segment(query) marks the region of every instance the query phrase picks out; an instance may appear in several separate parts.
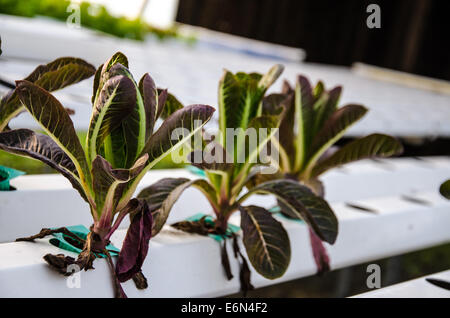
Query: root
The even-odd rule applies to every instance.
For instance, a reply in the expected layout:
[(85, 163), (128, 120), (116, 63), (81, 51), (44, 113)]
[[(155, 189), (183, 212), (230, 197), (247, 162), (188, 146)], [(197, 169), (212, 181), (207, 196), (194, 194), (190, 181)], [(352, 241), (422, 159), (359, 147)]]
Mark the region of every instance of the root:
[(221, 259), (222, 265), (228, 280), (230, 280), (234, 277), (233, 276), (230, 265), (227, 249), (226, 244), (227, 246), (227, 240), (225, 239), (224, 238), (223, 243), (221, 246)]
[(240, 266), (240, 272), (239, 276), (242, 294), (246, 297), (248, 291), (255, 289), (251, 282), (251, 273), (247, 262), (240, 250), (236, 234), (227, 235), (222, 227), (216, 225), (212, 226), (205, 222), (205, 217), (203, 217), (197, 221), (184, 221), (173, 224), (172, 226), (180, 230), (190, 233), (194, 233), (202, 235), (215, 234), (222, 236), (223, 242), (221, 245), (221, 262), (226, 276), (229, 281), (233, 278), (226, 246), (227, 242), (227, 239), (233, 239), (233, 247), (234, 255)]
[(38, 234), (31, 236), (22, 238), (18, 238), (17, 237), (16, 242), (26, 241), (27, 242), (34, 242), (35, 239), (41, 239), (47, 236), (58, 233), (61, 233), (70, 237), (70, 238), (83, 244), (85, 243), (85, 240), (79, 237), (73, 233), (69, 231), (66, 227), (59, 227), (61, 228), (53, 229), (43, 228)]
[[(127, 295), (125, 293), (117, 276), (112, 258), (109, 252), (105, 249), (104, 252), (105, 253), (107, 257), (107, 261), (110, 268), (114, 290), (114, 294), (115, 298), (127, 298)], [(143, 290), (141, 289), (146, 289), (148, 286), (147, 280), (145, 276), (143, 274), (141, 270), (140, 272), (136, 273), (132, 278), (137, 288)]]
[(86, 241), (82, 251), (79, 255), (77, 259), (77, 264), (79, 264), (80, 268), (85, 270), (86, 271), (89, 269), (94, 269), (93, 265), (93, 261), (94, 261), (96, 257), (92, 250), (92, 237), (91, 233), (92, 232), (88, 233)]
[(48, 263), (50, 267), (59, 273), (65, 276), (69, 276), (73, 274), (75, 272), (71, 271), (68, 271), (68, 267), (71, 265), (77, 265), (76, 260), (72, 257), (61, 254), (54, 255), (52, 254), (47, 254), (42, 258)]
[(112, 277), (113, 284), (114, 290), (114, 297), (117, 298), (127, 298), (127, 297), (117, 277), (115, 270), (114, 264), (111, 257), (110, 253), (105, 249), (104, 252), (106, 254), (107, 258), (108, 265), (109, 265)]
[(234, 254), (236, 259), (241, 258), (240, 269), (240, 278), (241, 290), (243, 294), (244, 298), (245, 296), (246, 298), (248, 291), (254, 290), (254, 286), (251, 283), (251, 273), (247, 262), (240, 250), (236, 234), (233, 234), (233, 246)]
[(217, 222), (213, 225), (206, 222), (206, 216), (204, 216), (197, 221), (185, 221), (177, 222), (171, 226), (184, 232), (197, 234), (205, 236), (209, 234), (214, 234), (222, 236), (223, 240), (221, 244), (221, 262), (226, 276), (229, 281), (233, 278), (226, 246), (227, 244), (227, 238), (229, 238), (221, 227), (217, 226)]
[[(93, 261), (97, 258), (96, 253), (101, 253), (106, 255), (106, 259), (111, 271), (114, 289), (114, 294), (116, 298), (127, 298), (116, 275), (114, 265), (111, 256), (106, 247), (109, 243), (109, 240), (102, 240), (98, 234), (91, 232), (88, 233), (86, 240), (79, 237), (64, 227), (53, 229), (44, 228), (37, 234), (29, 237), (19, 238), (15, 241), (33, 242), (37, 239), (40, 239), (53, 234), (60, 233), (67, 235), (70, 239), (70, 243), (74, 245), (83, 246), (82, 252), (78, 255), (77, 259), (61, 254), (47, 254), (43, 257), (52, 269), (65, 276), (69, 276), (78, 271), (85, 270), (94, 269), (93, 265)], [(140, 272), (133, 277), (137, 287), (142, 289), (147, 287), (147, 281), (144, 275)], [(79, 268), (75, 272), (71, 266), (71, 265), (75, 265)]]
[[(81, 271), (95, 268), (92, 265), (96, 257), (92, 250), (92, 236), (89, 232), (86, 241), (70, 231), (65, 227), (61, 227), (56, 229), (43, 228), (38, 234), (27, 237), (16, 239), (16, 242), (33, 242), (37, 239), (41, 239), (57, 233), (61, 233), (69, 237), (72, 244), (75, 243), (79, 246), (83, 246), (83, 250), (79, 255), (76, 260), (72, 257), (61, 254), (54, 255), (52, 254), (47, 254), (43, 257), (52, 269), (65, 276), (69, 276), (75, 272), (67, 270), (70, 265), (77, 265)], [(98, 245), (98, 241), (94, 243)]]
[(172, 224), (172, 228), (173, 227), (179, 230), (189, 233), (193, 233), (201, 235), (205, 235), (205, 236), (212, 233), (215, 233), (215, 228), (205, 222), (206, 216), (205, 216), (200, 219), (201, 220), (195, 221), (182, 221)]

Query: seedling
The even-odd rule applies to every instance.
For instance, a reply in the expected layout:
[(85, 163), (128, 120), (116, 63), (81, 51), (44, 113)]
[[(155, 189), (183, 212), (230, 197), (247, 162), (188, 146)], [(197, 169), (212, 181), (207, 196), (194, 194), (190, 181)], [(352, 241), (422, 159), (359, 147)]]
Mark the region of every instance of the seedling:
[[(295, 181), (286, 179), (274, 180), (262, 183), (245, 193), (243, 189), (265, 158), (261, 155), (270, 139), (276, 136), (281, 119), (281, 113), (277, 113), (262, 115), (262, 101), (267, 90), (282, 72), (282, 66), (276, 65), (265, 75), (254, 73), (232, 73), (226, 70), (219, 84), (219, 135), (211, 141), (204, 142), (202, 150), (196, 150), (191, 153), (190, 160), (195, 166), (205, 170), (206, 179), (188, 180), (166, 178), (143, 190), (138, 197), (154, 203), (152, 208), (158, 211), (155, 215), (154, 235), (158, 232), (166, 221), (169, 212), (175, 202), (184, 190), (192, 185), (203, 193), (209, 202), (216, 218), (213, 225), (204, 218), (196, 222), (179, 222), (173, 226), (180, 229), (201, 234), (217, 234), (227, 238), (231, 236), (227, 229), (230, 216), (240, 210), (244, 244), (251, 264), (263, 276), (270, 279), (281, 277), (285, 272), (290, 262), (291, 252), (289, 238), (285, 229), (265, 208), (253, 205), (245, 206), (244, 201), (253, 194), (271, 194), (279, 199), (293, 216), (302, 217), (318, 236), (331, 244), (335, 242), (338, 230), (336, 218), (328, 204), (320, 197), (316, 195), (307, 187)], [(244, 291), (252, 288), (250, 281), (250, 273), (246, 262), (239, 250), (238, 242), (234, 240), (234, 255), (241, 258), (241, 286)], [(222, 263), (228, 278), (232, 279), (226, 248), (225, 238), (222, 245)], [(257, 136), (257, 141), (253, 146), (248, 137), (252, 135)], [(235, 134), (231, 139), (227, 129), (231, 129)]]
[[(295, 180), (307, 186), (317, 195), (324, 197), (324, 189), (319, 177), (328, 170), (348, 163), (367, 158), (374, 158), (387, 157), (400, 154), (403, 148), (395, 138), (382, 134), (372, 134), (348, 143), (341, 148), (331, 147), (343, 136), (347, 129), (359, 120), (366, 114), (367, 110), (364, 106), (354, 104), (338, 107), (342, 88), (338, 86), (328, 91), (321, 81), (313, 88), (307, 78), (299, 75), (294, 89), (285, 81), (281, 93), (267, 96), (263, 102), (263, 114), (268, 115), (283, 112), (280, 128), (280, 140), (272, 140), (279, 150), (278, 172), (274, 174), (256, 174), (248, 184), (250, 188), (268, 180), (283, 179)], [(310, 231), (311, 242), (315, 259), (320, 273), (329, 269), (328, 258), (324, 247), (313, 231)], [(282, 201), (279, 201), (282, 212), (293, 218), (299, 218), (299, 215), (292, 214)]]
[[(153, 222), (152, 210), (143, 199), (131, 199), (138, 184), (148, 170), (187, 140), (210, 119), (214, 111), (212, 107), (204, 105), (193, 105), (171, 112), (170, 104), (163, 110), (168, 95), (167, 90), (158, 91), (152, 78), (146, 73), (137, 84), (128, 69), (128, 59), (121, 53), (117, 53), (99, 68), (95, 75), (92, 102), (94, 106), (84, 149), (77, 137), (72, 121), (60, 102), (44, 88), (62, 86), (70, 72), (56, 71), (48, 82), (50, 86), (40, 85), (31, 81), (34, 77), (16, 82), (16, 87), (12, 95), (21, 103), (16, 109), (24, 108), (36, 119), (46, 134), (40, 134), (28, 129), (18, 129), (0, 133), (0, 148), (6, 151), (42, 161), (65, 176), (89, 205), (94, 222), (85, 241), (64, 228), (54, 229), (43, 229), (39, 234), (17, 240), (29, 241), (59, 232), (68, 236), (74, 244), (82, 246), (82, 251), (76, 260), (70, 257), (48, 254), (44, 258), (51, 266), (63, 274), (67, 274), (67, 265), (75, 264), (85, 270), (91, 269), (97, 254), (105, 254), (112, 269), (117, 297), (125, 296), (119, 284), (133, 277), (139, 288), (146, 287), (145, 277), (141, 274), (141, 267), (146, 256)], [(128, 214), (132, 219), (117, 262), (116, 271), (106, 246), (110, 243), (110, 237)], [(168, 117), (154, 133), (156, 121), (163, 114)], [(183, 127), (183, 135), (172, 136), (172, 130)], [(7, 107), (5, 117), (11, 113)]]

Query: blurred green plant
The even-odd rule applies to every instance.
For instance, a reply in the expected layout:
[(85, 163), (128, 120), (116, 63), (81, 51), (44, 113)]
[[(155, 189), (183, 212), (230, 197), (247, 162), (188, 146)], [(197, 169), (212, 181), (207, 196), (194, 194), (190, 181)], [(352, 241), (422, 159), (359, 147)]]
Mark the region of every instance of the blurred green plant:
[(450, 179), (441, 184), (439, 190), (442, 196), (449, 200), (450, 200)]
[[(94, 5), (88, 2), (81, 2), (80, 7), (80, 22), (82, 26), (93, 29), (122, 38), (127, 38), (141, 41), (145, 39), (145, 34), (153, 34), (159, 39), (176, 38), (185, 40), (190, 43), (196, 40), (191, 37), (181, 36), (178, 32), (176, 26), (166, 29), (162, 29), (151, 26), (138, 18), (134, 19), (129, 19), (125, 17), (118, 17), (111, 15), (105, 7), (101, 5)], [(71, 13), (67, 10), (72, 1), (66, 0), (0, 0), (0, 13), (4, 14), (27, 17), (44, 16), (51, 17), (61, 21), (66, 21)]]

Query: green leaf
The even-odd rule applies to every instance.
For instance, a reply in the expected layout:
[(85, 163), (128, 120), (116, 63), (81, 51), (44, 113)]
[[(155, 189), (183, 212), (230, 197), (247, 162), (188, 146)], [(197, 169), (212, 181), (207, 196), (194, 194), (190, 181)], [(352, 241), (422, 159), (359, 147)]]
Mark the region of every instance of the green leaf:
[(309, 224), (319, 237), (331, 244), (335, 242), (338, 231), (338, 221), (332, 210), (326, 201), (312, 192), (309, 188), (291, 180), (276, 180), (263, 183), (249, 190), (239, 201), (241, 203), (249, 196), (255, 193), (266, 194), (272, 194), (276, 196), (279, 201), (283, 203), (283, 211), (293, 218), (298, 219), (302, 219)]
[(106, 72), (105, 69), (106, 69), (105, 64), (102, 64), (97, 70), (95, 74), (93, 86), (93, 94), (91, 100), (94, 107), (99, 95), (104, 87), (105, 83), (109, 81), (113, 77), (122, 75), (128, 77), (134, 84), (134, 80), (131, 74), (127, 68), (121, 64), (116, 64), (111, 67)]
[(210, 141), (202, 150), (195, 150), (188, 155), (188, 159), (191, 164), (196, 167), (203, 170), (207, 170), (209, 172), (224, 172), (233, 170), (234, 164), (231, 158), (226, 150), (218, 143), (214, 141)]
[(129, 167), (136, 159), (144, 148), (146, 141), (146, 116), (143, 101), (139, 93), (136, 106), (129, 117), (126, 118), (122, 123), (122, 127), (125, 145), (126, 145), (126, 162), (125, 167)]
[(162, 106), (158, 104), (158, 92), (154, 81), (147, 72), (141, 79), (139, 83), (139, 90), (143, 100), (145, 112), (146, 132), (146, 141), (150, 137), (152, 133), (157, 119), (158, 108)]
[[(79, 82), (91, 76), (95, 73), (95, 68), (90, 64), (81, 59), (68, 57), (60, 58), (45, 65), (40, 65), (29, 75), (25, 79), (25, 80), (43, 88), (48, 91), (54, 91)], [(4, 130), (10, 120), (20, 114), (24, 109), (19, 100), (16, 90), (12, 90), (4, 97), (2, 99), (0, 103), (0, 131)]]
[(87, 137), (88, 143), (88, 151), (90, 160), (94, 160), (102, 144), (107, 136), (114, 130), (120, 126), (123, 121), (131, 114), (136, 104), (136, 93), (135, 86), (132, 80), (125, 76), (119, 75), (109, 79), (102, 88), (95, 102)]
[(349, 127), (360, 119), (366, 114), (367, 110), (364, 106), (358, 105), (347, 105), (337, 110), (324, 124), (322, 128), (314, 138), (305, 170), (307, 171), (312, 168), (315, 163), (328, 148), (332, 146), (335, 142), (341, 138)]
[(309, 81), (306, 77), (298, 76), (294, 97), (294, 114), (296, 122), (296, 126), (294, 130), (296, 134), (294, 145), (296, 149), (295, 155), (294, 170), (299, 171), (303, 166), (305, 162), (309, 148), (311, 144), (313, 128), (314, 111), (313, 107), (314, 99), (312, 88)]
[(84, 151), (77, 136), (72, 122), (68, 114), (64, 108), (55, 97), (40, 87), (28, 81), (16, 81), (16, 91), (22, 104), (39, 123), (45, 131), (71, 159), (74, 164), (83, 185), (87, 184), (89, 189), (91, 183), (89, 167), (85, 155)]
[(77, 171), (74, 164), (67, 154), (47, 135), (39, 134), (27, 129), (18, 129), (0, 133), (0, 149), (19, 155), (29, 157), (41, 161), (49, 166), (59, 172), (70, 181), (72, 185), (87, 202), (85, 191), (81, 185)]
[(284, 175), (279, 171), (275, 172), (277, 173), (264, 174), (258, 173), (252, 174), (251, 172), (247, 178), (245, 185), (247, 189), (251, 189), (259, 185), (268, 181), (276, 180), (285, 178), (284, 177)]
[[(282, 159), (280, 163), (283, 171), (290, 172), (292, 168), (295, 164), (296, 156), (296, 148), (295, 141), (296, 139), (294, 127), (295, 127), (295, 117), (296, 119), (295, 110), (296, 110), (295, 105), (294, 93), (288, 86), (284, 86), (287, 92), (287, 93), (279, 95), (283, 97), (279, 99), (279, 107), (284, 107), (283, 113), (281, 114), (282, 118), (279, 127), (278, 145), (279, 149), (280, 157)], [(274, 114), (273, 110), (271, 113)]]
[(261, 114), (262, 99), (267, 89), (278, 77), (282, 71), (282, 65), (275, 65), (268, 73), (263, 76), (256, 73), (249, 74), (241, 72), (235, 75), (226, 70), (219, 84), (219, 123), (222, 136), (221, 144), (225, 146), (226, 128), (241, 128), (245, 130), (248, 126), (249, 122), (255, 117)]
[(259, 80), (258, 87), (264, 91), (265, 92), (279, 77), (284, 70), (284, 66), (280, 64), (276, 64)]
[(234, 173), (237, 175), (242, 171), (246, 174), (252, 166), (258, 162), (258, 155), (260, 155), (262, 150), (276, 133), (280, 122), (280, 116), (272, 115), (264, 115), (252, 119), (248, 128), (256, 130), (257, 143), (253, 145), (243, 138), (243, 140), (236, 140), (237, 148), (239, 152), (235, 158), (239, 159), (242, 155), (240, 151), (244, 151), (245, 159), (244, 163), (239, 163), (243, 161), (236, 160)]
[(241, 227), (243, 231), (243, 242), (247, 252), (250, 261), (257, 272), (269, 279), (275, 279), (282, 276), (286, 271), (290, 262), (291, 254), (290, 241), (287, 233), (280, 222), (275, 219), (269, 211), (257, 206), (239, 207), (241, 214)]
[(443, 196), (447, 199), (450, 200), (450, 180), (448, 180), (443, 183), (443, 185), (442, 183), (439, 190), (442, 196)]
[(272, 94), (265, 96), (262, 102), (262, 115), (272, 115), (279, 114), (280, 112), (280, 108), (288, 108), (286, 104), (287, 104), (289, 94)]
[(331, 168), (349, 163), (355, 161), (367, 158), (380, 157), (388, 157), (400, 154), (403, 150), (403, 148), (399, 141), (393, 137), (381, 134), (373, 134), (368, 136), (358, 139), (347, 144), (338, 150), (329, 157), (318, 163), (312, 170), (311, 177), (316, 177)]
[(101, 89), (106, 82), (112, 77), (119, 75), (126, 75), (132, 79), (132, 77), (128, 69), (128, 60), (126, 56), (121, 52), (117, 52), (103, 64), (98, 68), (95, 74), (93, 88), (94, 89), (92, 99), (93, 105), (99, 93), (98, 89)]
[(317, 101), (322, 95), (325, 91), (325, 87), (323, 82), (321, 81), (319, 81), (316, 85), (313, 90), (313, 95), (315, 100)]
[(51, 92), (79, 82), (94, 75), (96, 70), (92, 65), (81, 59), (69, 57), (62, 57), (64, 58), (59, 58), (48, 64), (38, 66), (30, 75), (25, 78), (25, 80), (43, 88), (44, 89)]
[[(343, 88), (339, 86), (334, 88), (328, 92), (321, 93), (325, 96), (323, 102), (317, 104), (317, 108), (315, 110), (315, 126), (314, 133), (318, 132), (323, 126), (323, 125), (329, 118), (337, 109), (342, 89)], [(320, 99), (320, 95), (316, 98)]]
[[(150, 76), (144, 76), (140, 84), (143, 90), (145, 87), (145, 92), (141, 91), (127, 68), (128, 62), (125, 56), (119, 52), (114, 55), (109, 61), (105, 63), (102, 69), (99, 82), (99, 88), (103, 88), (110, 79), (117, 76), (126, 76), (133, 84), (135, 92), (133, 94), (135, 97), (134, 106), (130, 114), (121, 121), (120, 126), (115, 129), (111, 130), (110, 135), (108, 133), (104, 143), (104, 152), (107, 159), (114, 167), (118, 167), (129, 168), (134, 163), (145, 144), (147, 134), (150, 135), (147, 131), (150, 127), (150, 122), (147, 122), (146, 110), (142, 93), (147, 97), (147, 104), (151, 98), (147, 89), (148, 85), (152, 85)], [(99, 90), (96, 91), (96, 100), (99, 95)], [(152, 106), (149, 105), (149, 111)]]
[(164, 119), (168, 118), (171, 114), (180, 109), (184, 107), (182, 103), (173, 95), (169, 93), (167, 93), (167, 90), (161, 90), (160, 95), (165, 91), (166, 91), (166, 98), (164, 107), (160, 110), (162, 110), (161, 114), (161, 118)]
[(213, 208), (217, 209), (217, 203), (215, 197), (216, 192), (206, 180), (200, 179), (191, 181), (191, 180), (184, 178), (165, 178), (156, 182), (150, 186), (144, 189), (138, 194), (138, 198), (144, 199), (149, 206), (150, 210), (153, 215), (154, 225), (152, 232), (152, 236), (158, 234), (166, 222), (172, 207), (184, 191), (191, 186), (193, 186), (200, 190), (204, 194), (211, 204)]
[(114, 168), (126, 168), (127, 152), (124, 134), (122, 124), (117, 129), (113, 130), (109, 136), (107, 136), (104, 142), (103, 147), (101, 147), (99, 153), (106, 158), (111, 164)]
[(225, 145), (225, 136), (226, 128), (234, 128), (239, 127), (239, 123), (241, 118), (241, 105), (244, 103), (242, 90), (239, 82), (235, 75), (226, 70), (223, 76), (219, 83), (219, 120), (220, 130), (222, 133), (222, 145)]
[(146, 167), (130, 185), (127, 189), (118, 207), (123, 208), (135, 190), (139, 181), (141, 180), (144, 174), (163, 158), (175, 151), (182, 145), (190, 140), (193, 135), (202, 128), (205, 123), (211, 118), (214, 111), (213, 107), (205, 105), (190, 105), (179, 110), (174, 113), (165, 120), (161, 126), (148, 140), (141, 154), (147, 153), (149, 157), (148, 163)]
[[(280, 116), (270, 115), (265, 115), (254, 118), (250, 123), (249, 128), (256, 129), (257, 143), (253, 145), (247, 142), (243, 143), (237, 142), (238, 148), (241, 151), (245, 151), (245, 159), (244, 163), (240, 163), (242, 159), (242, 154), (239, 153), (235, 158), (233, 174), (233, 184), (231, 190), (232, 195), (239, 195), (242, 189), (248, 181), (248, 175), (253, 167), (256, 165), (268, 164), (265, 160), (267, 160), (269, 156), (268, 149), (266, 151), (267, 158), (262, 158), (262, 151), (267, 145), (270, 140), (278, 131), (278, 127), (280, 120)], [(260, 159), (264, 159), (263, 163)]]
[(94, 76), (93, 87), (93, 93), (91, 99), (92, 104), (94, 105), (96, 97), (97, 97), (98, 89), (99, 88), (101, 75), (104, 64), (101, 64), (97, 69)]
[(100, 156), (98, 155), (93, 161), (92, 165), (93, 187), (95, 195), (96, 211), (98, 216), (105, 215), (112, 218), (115, 211), (116, 204), (118, 203), (118, 198), (120, 198), (120, 192), (118, 196), (116, 191), (120, 191), (119, 185), (126, 183), (137, 176), (143, 169), (149, 156), (145, 155), (138, 160), (137, 160), (133, 167), (129, 169), (113, 169), (110, 163)]
[(115, 167), (122, 167), (129, 168), (135, 161), (146, 143), (147, 125), (145, 110), (142, 97), (139, 93), (136, 96), (135, 106), (131, 111), (130, 115), (122, 120), (120, 127), (112, 131), (111, 135), (106, 138), (104, 148), (108, 158)]
[(127, 68), (129, 68), (129, 65), (127, 57), (122, 53), (121, 52), (117, 52), (105, 63), (104, 64), (103, 71), (105, 72), (109, 71), (111, 67), (117, 64), (120, 64)]
[(110, 150), (116, 160), (114, 162), (116, 167), (130, 167), (136, 159), (139, 154), (139, 150), (142, 146), (143, 138), (146, 137), (142, 134), (141, 125), (139, 125), (143, 119), (135, 108), (130, 116), (122, 122), (121, 126), (112, 133), (110, 137), (106, 140), (106, 144), (105, 149)]
[(190, 105), (179, 110), (174, 113), (165, 120), (161, 126), (150, 138), (146, 144), (143, 153), (149, 153), (149, 162), (154, 162), (158, 161), (167, 155), (167, 154), (176, 150), (174, 147), (188, 141), (190, 137), (202, 127), (211, 117), (214, 111), (213, 107), (205, 105)]
[(269, 95), (263, 99), (263, 115), (280, 115), (281, 119), (279, 126), (278, 140), (272, 140), (278, 149), (281, 161), (280, 162), (280, 167), (283, 171), (290, 172), (291, 168), (294, 164), (295, 160), (295, 143), (294, 145), (295, 136), (294, 132), (295, 116), (294, 96), (293, 92), (288, 90), (289, 89), (286, 85), (287, 93)]
[(158, 89), (158, 95), (159, 93), (158, 100), (158, 109), (157, 118), (161, 118), (164, 120), (177, 110), (183, 107), (183, 105), (180, 106), (182, 107), (176, 108), (172, 106), (168, 106), (168, 110), (166, 111), (165, 111), (168, 99), (169, 99), (169, 95), (173, 97), (175, 97), (173, 95), (169, 94), (167, 89)]

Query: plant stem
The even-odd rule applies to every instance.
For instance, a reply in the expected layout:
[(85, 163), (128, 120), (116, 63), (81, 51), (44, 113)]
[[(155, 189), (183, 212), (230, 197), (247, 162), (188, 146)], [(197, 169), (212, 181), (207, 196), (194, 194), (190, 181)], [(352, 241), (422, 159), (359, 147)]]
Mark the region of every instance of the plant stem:
[(228, 222), (229, 214), (227, 213), (220, 213), (217, 217), (215, 222), (216, 228), (220, 234), (225, 234), (228, 226)]

